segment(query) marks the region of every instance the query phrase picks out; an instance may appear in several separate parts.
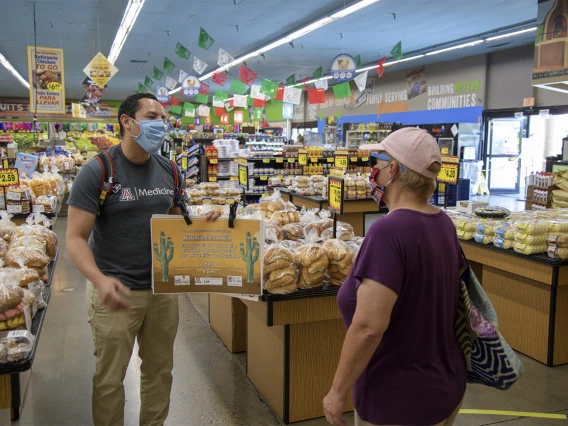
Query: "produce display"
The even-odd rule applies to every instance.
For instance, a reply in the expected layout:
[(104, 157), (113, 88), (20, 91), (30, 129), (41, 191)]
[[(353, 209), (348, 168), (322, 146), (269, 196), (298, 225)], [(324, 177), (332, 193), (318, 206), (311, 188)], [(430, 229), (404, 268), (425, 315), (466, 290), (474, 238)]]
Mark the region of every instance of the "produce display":
[(108, 138), (104, 136), (100, 137), (90, 137), (89, 139), (92, 144), (97, 147), (97, 149), (103, 150), (107, 150), (111, 148), (118, 143), (118, 139), (112, 138), (115, 139), (116, 143), (114, 143)]

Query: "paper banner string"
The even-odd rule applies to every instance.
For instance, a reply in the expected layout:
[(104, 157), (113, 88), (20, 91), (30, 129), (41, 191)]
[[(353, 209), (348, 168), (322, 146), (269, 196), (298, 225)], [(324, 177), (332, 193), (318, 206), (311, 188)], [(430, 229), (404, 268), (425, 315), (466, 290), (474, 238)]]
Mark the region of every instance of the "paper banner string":
[(368, 75), (368, 71), (365, 71), (355, 78), (354, 80), (356, 84), (359, 91), (362, 92), (366, 89), (366, 84)]
[(207, 104), (209, 100), (209, 97), (210, 96), (199, 93), (196, 97), (196, 102), (202, 104)]
[(200, 117), (206, 117), (210, 115), (210, 107), (209, 107), (206, 105), (200, 105), (198, 108), (198, 113)]
[(146, 89), (144, 85), (142, 83), (138, 83), (138, 87), (137, 92), (140, 93), (144, 93)]
[(323, 69), (321, 65), (315, 72), (314, 70), (313, 77), (314, 79), (318, 79), (322, 77), (323, 75)]
[(153, 78), (156, 80), (160, 80), (163, 76), (163, 72), (156, 67), (154, 67), (153, 70)]
[(352, 95), (349, 82), (345, 82), (343, 83), (337, 84), (333, 86), (333, 89), (335, 98), (339, 100), (352, 96)]
[(189, 74), (185, 72), (186, 71), (180, 69), (180, 72), (178, 82), (182, 83)]
[(193, 63), (193, 68), (200, 76), (204, 72), (208, 65), (207, 63), (200, 59), (196, 56), (194, 56)]
[(400, 40), (393, 48), (390, 52), (394, 59), (398, 61), (402, 59), (402, 43)]
[(325, 103), (325, 92), (323, 89), (319, 89), (315, 88), (317, 89), (309, 89), (308, 92), (308, 100), (309, 104), (321, 104)]
[(286, 87), (285, 86), (284, 91), (283, 101), (287, 103), (291, 103), (295, 105), (299, 105), (301, 103), (302, 89), (300, 89), (292, 87)]
[[(310, 80), (310, 77), (307, 77), (303, 79), (298, 83), (305, 83)], [(309, 86), (308, 84), (304, 84), (303, 89), (302, 87), (303, 91), (307, 91)]]
[(181, 101), (180, 98), (177, 97), (172, 95), (171, 97), (170, 95), (170, 99), (169, 101), (171, 105), (179, 105)]
[(354, 59), (355, 59), (356, 67), (357, 69), (362, 67), (361, 62), (361, 57), (359, 53)]
[(177, 115), (181, 115), (182, 113), (182, 107), (178, 106), (172, 106), (172, 109), (171, 107), (170, 112)]
[(247, 105), (248, 96), (246, 95), (241, 95), (235, 94), (234, 97), (234, 103), (235, 107), (241, 107), (245, 108), (249, 105)]
[(220, 86), (223, 86), (227, 80), (228, 79), (228, 75), (224, 73), (215, 72), (212, 76), (212, 81)]
[(224, 104), (225, 105), (223, 101), (219, 101), (214, 98), (213, 98), (212, 102), (212, 106), (215, 107), (220, 107), (224, 108)]
[(239, 68), (239, 80), (245, 83), (246, 85), (251, 86), (255, 81), (258, 75), (258, 74), (253, 71), (249, 68), (243, 65)]
[(223, 91), (217, 90), (214, 94), (214, 99), (222, 102), (227, 100), (229, 96), (228, 97), (228, 93)]
[(168, 76), (166, 76), (166, 82), (165, 84), (168, 89), (171, 90), (175, 89), (175, 88), (177, 84), (176, 80)]
[(253, 106), (258, 108), (261, 107), (265, 107), (266, 105), (266, 100), (257, 99), (253, 99)]
[(276, 96), (278, 92), (279, 86), (278, 84), (271, 81), (272, 80), (263, 79), (260, 92), (272, 98)]
[(216, 41), (202, 28), (200, 28), (200, 33), (198, 42), (198, 46), (206, 50), (209, 50), (214, 43)]
[(164, 71), (168, 73), (172, 72), (175, 68), (176, 66), (173, 62), (166, 57), (164, 58), (163, 67)]
[(180, 43), (178, 41), (175, 50), (175, 52), (177, 56), (183, 59), (189, 59), (191, 52)]
[(286, 79), (286, 83), (289, 85), (292, 85), (296, 83), (296, 81), (295, 74), (293, 74)]
[(225, 51), (224, 49), (220, 48), (219, 50), (218, 61), (218, 65), (221, 67), (228, 65), (234, 61), (234, 58)]
[(314, 83), (316, 88), (321, 89), (327, 90), (329, 86), (328, 85), (328, 80), (326, 79), (317, 81)]
[(145, 76), (144, 86), (149, 89), (153, 85), (154, 81), (147, 76)]
[(226, 113), (224, 108), (215, 108), (214, 111), (214, 115), (219, 117)]
[(207, 95), (209, 91), (210, 87), (208, 84), (201, 82), (200, 93), (200, 94)]
[(375, 66), (378, 76), (380, 79), (383, 75), (384, 71), (384, 64), (386, 60), (386, 56), (382, 58), (375, 64)]
[(246, 84), (241, 81), (236, 79), (232, 79), (231, 85), (229, 91), (238, 94), (244, 94), (246, 90)]
[(284, 92), (285, 86), (281, 86), (283, 85), (279, 86), (278, 91), (275, 97), (274, 96), (274, 100), (277, 100), (282, 101), (284, 97)]
[[(266, 95), (263, 93), (262, 86), (256, 85), (252, 85), (251, 88), (251, 98), (255, 99), (266, 100)], [(277, 93), (278, 86), (277, 84), (276, 87), (276, 91)]]

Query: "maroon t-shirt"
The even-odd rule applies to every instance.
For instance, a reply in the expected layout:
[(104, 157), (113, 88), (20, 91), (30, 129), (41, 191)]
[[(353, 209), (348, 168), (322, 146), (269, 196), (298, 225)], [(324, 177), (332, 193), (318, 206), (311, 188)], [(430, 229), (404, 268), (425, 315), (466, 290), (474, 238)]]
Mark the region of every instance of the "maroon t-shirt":
[(353, 389), (353, 397), (355, 408), (362, 419), (373, 424), (424, 425), (437, 424), (450, 416), (462, 399), (466, 385), (466, 365), (454, 329), (458, 303), (459, 273), (461, 262), (459, 243), (452, 222), (445, 213), (426, 214), (411, 210), (397, 210), (372, 224), (349, 275), (339, 291), (338, 305), (347, 328), (351, 325), (357, 302), (357, 289), (364, 278), (376, 281), (394, 291), (398, 296), (389, 325), (378, 348)]

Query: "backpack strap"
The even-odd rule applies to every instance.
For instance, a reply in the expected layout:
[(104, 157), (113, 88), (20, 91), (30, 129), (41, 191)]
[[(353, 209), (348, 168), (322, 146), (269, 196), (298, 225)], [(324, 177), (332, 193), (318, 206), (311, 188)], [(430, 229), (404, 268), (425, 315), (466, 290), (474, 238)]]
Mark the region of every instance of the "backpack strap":
[(114, 185), (115, 176), (115, 172), (114, 163), (108, 151), (104, 151), (94, 156), (99, 162), (101, 166), (102, 171), (101, 176), (101, 181), (99, 187), (99, 210), (98, 215), (100, 215), (102, 210), (103, 205), (107, 197), (112, 193), (112, 189)]
[(181, 193), (180, 182), (179, 178), (180, 180), (179, 170), (177, 165), (175, 161), (170, 160), (171, 167), (174, 180), (174, 202), (175, 204), (175, 199), (177, 199)]

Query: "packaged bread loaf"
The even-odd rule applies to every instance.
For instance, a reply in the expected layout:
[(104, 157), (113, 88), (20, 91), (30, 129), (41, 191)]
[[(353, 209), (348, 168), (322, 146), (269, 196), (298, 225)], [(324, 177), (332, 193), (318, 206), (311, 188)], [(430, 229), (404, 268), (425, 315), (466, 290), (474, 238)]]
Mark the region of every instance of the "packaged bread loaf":
[(552, 233), (568, 233), (568, 221), (562, 220), (564, 221), (558, 220), (550, 220), (549, 223), (549, 227), (548, 231)]
[(530, 245), (542, 245), (548, 243), (549, 239), (548, 234), (532, 234), (534, 235), (529, 234), (517, 233), (515, 236), (515, 242), (522, 243)]
[(517, 222), (516, 227), (516, 231), (520, 233), (533, 235), (536, 234), (547, 234), (549, 226), (549, 221), (545, 220), (539, 220), (537, 221), (521, 221)]
[(265, 241), (280, 241), (284, 240), (284, 234), (281, 228), (281, 227), (273, 225), (265, 225)]
[(471, 231), (457, 230), (457, 235), (459, 239), (464, 240), (469, 240), (473, 239), (475, 235), (476, 235), (474, 231)]
[[(284, 202), (279, 195), (279, 191), (275, 191), (274, 195), (270, 197), (265, 197), (260, 203), (260, 210), (263, 217), (271, 219), (275, 212), (279, 212), (285, 210), (285, 206)], [(280, 222), (283, 220), (281, 218)]]
[(324, 284), (325, 275), (329, 262), (327, 254), (320, 243), (316, 242), (318, 237), (311, 237), (306, 244), (299, 247), (294, 253), (294, 263), (298, 269), (298, 287), (302, 289), (307, 289), (320, 287)]
[[(350, 240), (354, 237), (354, 233), (353, 229), (351, 225), (345, 222), (337, 222), (336, 229), (336, 238), (338, 238), (345, 241)], [(324, 240), (333, 238), (333, 224), (332, 227), (325, 229), (321, 234), (321, 238)]]
[(493, 244), (497, 247), (504, 249), (510, 249), (514, 247), (515, 243), (515, 241), (510, 239), (505, 239), (497, 237), (495, 237), (494, 240)]
[(564, 260), (568, 259), (568, 247), (560, 247), (554, 244), (550, 244), (547, 251), (549, 257), (555, 259), (560, 260)]
[(274, 243), (269, 246), (264, 255), (263, 276), (263, 286), (266, 291), (273, 294), (288, 294), (297, 291), (297, 271), (293, 264), (293, 255), (289, 250), (277, 243)]
[(327, 280), (334, 285), (340, 286), (345, 280), (351, 268), (355, 257), (354, 251), (347, 245), (345, 241), (338, 239), (331, 239), (323, 242), (322, 246), (329, 258), (329, 264), (327, 270)]
[(7, 330), (3, 332), (0, 332), (0, 363), (10, 363), (23, 360), (27, 357), (32, 350), (35, 339), (33, 335), (28, 331), (23, 331), (15, 335), (9, 335)]
[(285, 239), (289, 240), (298, 241), (304, 237), (304, 226), (303, 226), (298, 223), (291, 223), (282, 227), (282, 231), (284, 235)]
[(543, 253), (547, 252), (548, 246), (547, 244), (530, 245), (522, 243), (515, 243), (514, 248), (515, 252), (521, 253), (527, 255), (531, 255)]
[(476, 242), (484, 244), (492, 244), (494, 241), (494, 235), (489, 235), (481, 234), (477, 233), (476, 235), (475, 233), (474, 239)]
[(46, 254), (37, 250), (24, 247), (13, 247), (8, 250), (5, 259), (6, 266), (13, 267), (20, 267), (27, 266), (42, 269), (46, 268), (50, 260)]
[(7, 253), (9, 246), (7, 242), (2, 239), (0, 239), (0, 259), (2, 259), (2, 261)]
[(18, 226), (13, 222), (11, 220), (12, 215), (9, 214), (5, 211), (0, 211), (0, 238), (7, 242), (11, 240), (13, 233)]
[(568, 233), (564, 234), (550, 234), (549, 237), (548, 241), (552, 246), (552, 244), (562, 248), (568, 248)]
[(505, 225), (503, 226), (498, 226), (494, 229), (496, 237), (502, 239), (514, 240), (516, 232), (515, 227), (512, 225)]
[(0, 284), (5, 284), (10, 283), (13, 285), (17, 285), (21, 287), (28, 287), (30, 283), (36, 283), (40, 281), (40, 277), (37, 271), (33, 269), (25, 267), (21, 268), (15, 268), (7, 267), (0, 269)]
[(26, 325), (24, 311), (27, 305), (27, 301), (24, 297), (24, 292), (21, 287), (9, 285), (0, 285), (0, 331), (19, 329), (24, 329)]

